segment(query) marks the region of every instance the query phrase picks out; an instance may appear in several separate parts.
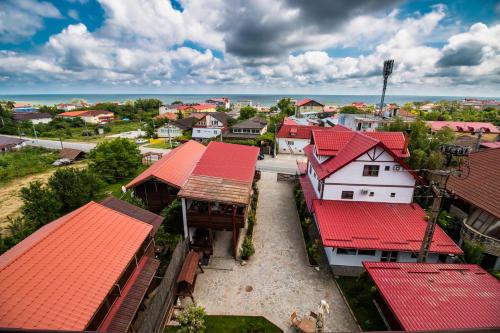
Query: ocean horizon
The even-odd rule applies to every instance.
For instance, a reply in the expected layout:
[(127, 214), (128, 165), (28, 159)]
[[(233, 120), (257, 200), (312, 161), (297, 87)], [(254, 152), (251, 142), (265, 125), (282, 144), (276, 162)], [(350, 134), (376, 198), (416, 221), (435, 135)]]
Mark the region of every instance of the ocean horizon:
[[(280, 98), (287, 97), (297, 100), (305, 98), (311, 98), (325, 104), (333, 104), (344, 105), (357, 101), (369, 104), (375, 104), (380, 102), (380, 95), (324, 95), (302, 94), (90, 94), (0, 94), (0, 100), (11, 100), (17, 102), (31, 103), (35, 105), (52, 105), (62, 103), (69, 103), (74, 99), (85, 99), (88, 103), (107, 102), (123, 102), (129, 100), (136, 100), (142, 98), (153, 98), (158, 99), (167, 104), (179, 100), (185, 103), (189, 103), (204, 102), (206, 99), (220, 97), (227, 97), (233, 102), (250, 99), (255, 105), (270, 106), (275, 105)], [(499, 99), (494, 97), (464, 96), (433, 96), (411, 95), (386, 95), (385, 100), (386, 103), (396, 103), (401, 105), (408, 102), (421, 102), (428, 101), (435, 102), (443, 100), (461, 100), (464, 98)]]

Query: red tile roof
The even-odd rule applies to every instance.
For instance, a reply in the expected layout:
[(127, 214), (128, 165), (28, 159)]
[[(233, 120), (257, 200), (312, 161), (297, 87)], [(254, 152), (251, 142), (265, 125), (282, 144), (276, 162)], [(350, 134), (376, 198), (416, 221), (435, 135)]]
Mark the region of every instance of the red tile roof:
[(285, 117), (283, 121), (283, 125), (298, 125), (296, 121), (287, 117)]
[(177, 105), (176, 108), (178, 110), (183, 110), (192, 109), (198, 111), (200, 111), (210, 109), (215, 109), (217, 105), (213, 104), (195, 104), (193, 105)]
[[(405, 163), (401, 158), (409, 156), (409, 153), (403, 154), (402, 149), (404, 142), (404, 138), (402, 133), (392, 132), (374, 132), (370, 134), (343, 130), (341, 128), (337, 130), (323, 131), (313, 130), (313, 144), (306, 147), (304, 151), (310, 162), (313, 166), (319, 178), (323, 179), (335, 172), (373, 148), (378, 147), (382, 148), (390, 154), (405, 168), (416, 178), (419, 178)], [(315, 145), (319, 155), (333, 157), (320, 164), (317, 160), (313, 153)]]
[[(323, 244), (328, 247), (402, 251), (413, 252), (418, 252), (423, 238), (427, 223), (425, 219), (426, 214), (424, 210), (416, 204), (365, 202), (326, 200), (313, 200), (313, 207), (319, 228)], [(463, 254), (462, 250), (437, 226), (435, 232), (433, 242), (431, 246), (431, 252), (449, 254)]]
[(40, 329), (71, 330), (79, 331), (84, 330), (103, 301), (144, 241), (151, 232), (152, 226), (94, 202), (91, 202), (43, 227), (0, 257), (0, 327)]
[(279, 130), (277, 134), (277, 138), (288, 138), (305, 139), (310, 140), (312, 131), (315, 130), (324, 129), (324, 128), (317, 126), (295, 125), (287, 125), (283, 124)]
[(476, 132), (483, 128), (485, 133), (499, 133), (500, 131), (492, 123), (486, 122), (471, 122), (449, 121), (426, 121), (431, 127), (431, 131), (437, 131), (443, 128), (443, 127), (447, 127), (454, 131), (463, 132)]
[(496, 141), (498, 142), (481, 142), (480, 146), (484, 148), (489, 148), (491, 149), (500, 148), (500, 142)]
[(469, 159), (470, 172), (467, 177), (462, 178), (450, 177), (447, 184), (447, 188), (459, 197), (499, 218), (500, 218), (500, 206), (499, 202), (500, 194), (500, 149), (490, 149), (470, 154)]
[(191, 174), (197, 163), (205, 151), (207, 147), (195, 141), (191, 140), (176, 148), (163, 157), (126, 185), (126, 188), (132, 188), (142, 183), (151, 179), (157, 179), (177, 188), (180, 188)]
[(169, 112), (153, 117), (156, 119), (164, 119), (173, 120), (177, 120), (177, 114)]
[(243, 181), (249, 183), (253, 182), (257, 158), (259, 152), (259, 148), (255, 147), (212, 141), (209, 144), (205, 152), (198, 162), (192, 174), (194, 175), (215, 177), (234, 180)]
[(307, 105), (307, 104), (312, 102), (317, 104), (321, 106), (325, 106), (324, 105), (314, 100), (309, 98), (306, 98), (302, 100), (297, 102), (296, 105), (297, 106), (302, 106)]
[(443, 264), (389, 263), (363, 262), (364, 266), (375, 283), (380, 293), (401, 326), (405, 331), (446, 330), (480, 328), (500, 328), (500, 282), (477, 265), (463, 264)]

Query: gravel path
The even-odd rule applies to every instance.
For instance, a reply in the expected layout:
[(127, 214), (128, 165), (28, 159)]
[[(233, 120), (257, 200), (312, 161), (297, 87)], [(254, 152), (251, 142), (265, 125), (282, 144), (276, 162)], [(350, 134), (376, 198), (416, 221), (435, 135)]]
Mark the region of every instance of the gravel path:
[[(216, 258), (217, 266), (225, 269), (206, 269), (204, 274), (198, 275), (194, 296), (198, 304), (206, 308), (207, 314), (248, 315), (263, 315), (288, 333), (293, 331), (290, 325), (290, 315), (295, 309), (300, 314), (316, 311), (319, 303), (323, 299), (327, 300), (331, 310), (326, 323), (326, 331), (356, 331), (357, 327), (329, 272), (325, 270), (318, 272), (308, 265), (303, 243), (302, 236), (293, 197), (293, 187), (291, 183), (277, 182), (275, 173), (262, 172), (262, 179), (258, 182), (260, 192), (257, 213), (257, 223), (254, 230), (254, 245), (257, 252), (244, 267), (230, 258)], [(225, 265), (221, 265), (221, 261), (225, 261)]]

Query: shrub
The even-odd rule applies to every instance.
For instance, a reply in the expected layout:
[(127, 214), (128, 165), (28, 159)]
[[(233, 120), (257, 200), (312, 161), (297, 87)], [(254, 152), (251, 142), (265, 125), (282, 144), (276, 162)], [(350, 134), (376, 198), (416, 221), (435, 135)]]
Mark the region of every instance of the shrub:
[(320, 262), (321, 256), (320, 250), (321, 248), (321, 242), (318, 240), (314, 240), (311, 245), (311, 246), (308, 247), (308, 253), (310, 258), (313, 262), (313, 264), (317, 264)]
[(241, 252), (241, 258), (244, 260), (248, 260), (255, 252), (254, 245), (253, 247), (252, 237), (251, 237), (247, 235), (244, 240), (242, 245)]
[(205, 329), (205, 319), (206, 313), (204, 308), (200, 307), (195, 304), (190, 304), (192, 305), (187, 306), (184, 310), (177, 315), (177, 320), (180, 325), (178, 332), (187, 333), (203, 333)]
[(464, 258), (467, 263), (472, 264), (480, 264), (483, 258), (483, 249), (481, 246), (471, 243), (467, 241), (464, 241), (464, 243), (462, 247), (464, 251)]

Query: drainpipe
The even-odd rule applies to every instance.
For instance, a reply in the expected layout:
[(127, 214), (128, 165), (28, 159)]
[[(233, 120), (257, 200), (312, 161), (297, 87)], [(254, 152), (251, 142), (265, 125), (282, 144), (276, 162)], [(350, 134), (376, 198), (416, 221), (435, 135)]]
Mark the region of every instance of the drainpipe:
[(184, 228), (184, 237), (185, 239), (189, 237), (188, 233), (187, 218), (187, 214), (186, 199), (184, 198), (181, 199), (182, 207), (183, 224)]

